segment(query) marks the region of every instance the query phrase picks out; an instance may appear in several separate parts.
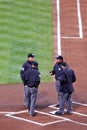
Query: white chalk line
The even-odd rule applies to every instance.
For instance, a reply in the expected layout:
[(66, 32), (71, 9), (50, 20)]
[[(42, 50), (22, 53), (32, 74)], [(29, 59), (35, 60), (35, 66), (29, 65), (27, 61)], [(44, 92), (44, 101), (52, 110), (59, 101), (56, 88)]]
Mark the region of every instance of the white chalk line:
[[(45, 112), (39, 111), (34, 111), (37, 113), (42, 114), (48, 116), (49, 116), (60, 119), (60, 120), (50, 122), (44, 123), (42, 123), (30, 120), (19, 117), (16, 116), (16, 115), (28, 112), (28, 110), (25, 110), (17, 112), (7, 112), (5, 111), (3, 112), (4, 111), (0, 112), (0, 114), (6, 114), (4, 115), (15, 119), (24, 121), (38, 125), (43, 126), (49, 125), (61, 122), (68, 121), (78, 124), (82, 125), (87, 126), (87, 124), (75, 121), (71, 120), (71, 119), (59, 116), (54, 115), (54, 114), (56, 111), (57, 110), (59, 109), (56, 107), (55, 108), (56, 104), (52, 105), (47, 107), (49, 107), (55, 109), (57, 109), (55, 111), (51, 111), (50, 114)], [(85, 114), (80, 113), (72, 111), (74, 112), (72, 113), (79, 115), (80, 116), (87, 117), (87, 115)], [(87, 104), (85, 104), (73, 101), (73, 103), (74, 103), (78, 105), (85, 106), (86, 108)]]
[(30, 120), (23, 118), (11, 115), (12, 114), (6, 114), (8, 115), (4, 115), (9, 117), (12, 118), (23, 121), (31, 123), (38, 125), (43, 125), (41, 123)]
[(74, 37), (64, 36), (66, 37), (62, 36), (63, 39), (83, 39), (80, 37)]
[(47, 113), (39, 111), (34, 111), (37, 113), (42, 114), (48, 116), (50, 116), (56, 118), (61, 120), (59, 120), (45, 123), (42, 123), (30, 120), (24, 118), (18, 117), (15, 115), (20, 114), (27, 112), (29, 111), (27, 110), (23, 110), (25, 111), (21, 111), (13, 113), (6, 114), (4, 115), (15, 119), (24, 121), (38, 125), (43, 126), (54, 124), (59, 122), (63, 122), (69, 120), (69, 119), (61, 117), (58, 117), (58, 116)]
[(8, 113), (14, 114), (16, 112), (7, 112), (4, 111), (0, 112), (0, 114), (10, 114)]
[(78, 105), (85, 106), (87, 107), (87, 104), (82, 103), (74, 101), (73, 102), (73, 103)]
[[(73, 111), (72, 113), (80, 116), (87, 117), (87, 114), (85, 114)], [(48, 107), (58, 110), (60, 109), (56, 107), (55, 108), (56, 104), (55, 104)], [(66, 113), (66, 108), (65, 111)], [(52, 112), (53, 112), (53, 111), (52, 110)], [(55, 112), (56, 112), (56, 111), (55, 110)]]
[(79, 30), (79, 34), (80, 38), (83, 38), (83, 34), (82, 23), (81, 15), (80, 4), (80, 0), (77, 0), (77, 6), (78, 18)]
[(58, 49), (57, 47), (58, 53), (58, 55), (61, 55), (61, 39), (60, 26), (60, 4), (59, 0), (56, 0), (57, 12), (57, 43)]
[[(76, 121), (72, 120), (68, 118), (65, 118), (70, 120), (67, 120), (67, 121), (77, 124), (85, 126), (87, 126), (87, 124)], [(52, 111), (49, 113), (54, 114), (55, 114), (56, 111)], [(51, 108), (53, 108), (52, 106)], [(58, 108), (57, 107), (57, 109), (58, 109)]]
[(68, 38), (69, 39), (82, 39), (83, 37), (83, 33), (82, 24), (81, 13), (80, 4), (80, 0), (77, 0), (77, 8), (78, 20), (79, 32), (79, 37), (75, 37), (63, 36), (61, 37), (66, 39)]
[[(67, 121), (77, 124), (85, 126), (87, 126), (87, 124), (85, 123), (83, 123), (69, 119), (70, 118), (65, 118), (70, 120), (67, 120)], [(52, 108), (57, 110), (53, 111), (49, 112), (52, 114), (55, 114), (56, 111), (60, 109), (54, 106), (57, 104), (55, 104), (48, 107)], [(80, 113), (76, 112), (72, 112), (75, 114), (76, 114), (80, 116), (87, 117), (87, 115), (85, 114)], [(65, 111), (66, 111), (66, 110), (65, 109)]]
[[(82, 103), (73, 101), (73, 104), (76, 104), (82, 106), (87, 107), (87, 104)], [(85, 117), (87, 117), (87, 114), (85, 114), (73, 111), (73, 114), (75, 114)], [(60, 108), (54, 107), (57, 105), (55, 104), (48, 107), (50, 107), (51, 108), (59, 110), (58, 109)], [(65, 111), (66, 111), (66, 110), (65, 109)]]
[(87, 124), (76, 121), (74, 121), (70, 119), (69, 122), (70, 122), (84, 126), (87, 126)]
[(60, 17), (60, 0), (56, 0), (57, 12), (57, 45), (58, 49), (57, 47), (58, 53), (58, 55), (61, 55), (61, 38), (69, 39), (67, 38), (72, 39), (82, 39), (83, 37), (83, 33), (82, 24), (81, 13), (80, 4), (80, 0), (77, 0), (77, 9), (78, 19), (79, 33), (79, 37), (75, 37), (65, 36), (61, 36), (61, 31), (60, 22), (61, 24)]

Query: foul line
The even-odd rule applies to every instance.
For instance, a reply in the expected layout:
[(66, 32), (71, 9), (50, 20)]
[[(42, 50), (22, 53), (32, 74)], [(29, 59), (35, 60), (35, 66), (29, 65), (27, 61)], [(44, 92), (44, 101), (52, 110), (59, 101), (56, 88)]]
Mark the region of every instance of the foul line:
[(58, 52), (58, 55), (61, 55), (61, 39), (60, 26), (60, 4), (59, 0), (56, 0), (57, 12), (57, 40), (58, 50), (57, 48)]

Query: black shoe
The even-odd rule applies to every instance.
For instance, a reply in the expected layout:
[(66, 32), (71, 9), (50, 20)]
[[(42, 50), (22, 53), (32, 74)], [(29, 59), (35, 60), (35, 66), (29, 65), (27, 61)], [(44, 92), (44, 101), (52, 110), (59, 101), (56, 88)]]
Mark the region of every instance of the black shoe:
[(55, 115), (63, 115), (64, 113), (65, 112), (61, 112), (57, 111), (56, 113), (55, 111)]
[(36, 114), (35, 112), (34, 114), (30, 115), (30, 116), (34, 117)]
[(30, 111), (30, 107), (26, 107), (28, 108), (28, 111)]
[(72, 115), (74, 113), (71, 111), (66, 113), (69, 115)]

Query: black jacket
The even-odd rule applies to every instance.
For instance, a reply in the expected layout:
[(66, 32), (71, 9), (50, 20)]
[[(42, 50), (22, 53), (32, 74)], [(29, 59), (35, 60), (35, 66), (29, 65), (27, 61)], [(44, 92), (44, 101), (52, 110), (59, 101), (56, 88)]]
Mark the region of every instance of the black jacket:
[(59, 76), (60, 78), (62, 67), (62, 62), (61, 64), (57, 64), (57, 62), (54, 66), (53, 70), (51, 71), (53, 76), (54, 74), (55, 76), (56, 81), (58, 78)]
[(35, 68), (30, 68), (26, 70), (24, 76), (24, 78), (28, 87), (36, 87), (37, 88), (40, 82), (40, 72)]
[(33, 63), (27, 60), (22, 66), (22, 67), (20, 71), (20, 76), (22, 81), (25, 86), (26, 84), (26, 80), (25, 82), (24, 75), (25, 71), (29, 68), (31, 68), (32, 64)]
[(62, 70), (62, 74), (64, 75), (66, 79), (65, 83), (61, 85), (60, 90), (62, 92), (67, 93), (65, 92), (72, 93), (74, 91), (73, 84), (76, 80), (76, 76), (75, 75), (74, 70), (66, 68), (67, 69)]

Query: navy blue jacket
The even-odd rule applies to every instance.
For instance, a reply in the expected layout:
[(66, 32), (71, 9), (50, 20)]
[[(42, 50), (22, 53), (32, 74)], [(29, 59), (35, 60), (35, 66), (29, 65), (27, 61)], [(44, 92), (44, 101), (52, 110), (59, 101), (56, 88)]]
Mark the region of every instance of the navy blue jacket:
[(56, 81), (58, 78), (59, 76), (60, 78), (60, 76), (62, 72), (61, 73), (62, 67), (62, 63), (60, 64), (56, 63), (54, 66), (53, 70), (51, 71), (53, 76), (54, 74), (55, 76)]
[(30, 68), (26, 70), (24, 76), (25, 74), (24, 78), (26, 82), (27, 86), (33, 88), (31, 87), (36, 87), (37, 88), (40, 82), (40, 72), (35, 68)]
[(29, 68), (31, 68), (32, 64), (33, 63), (27, 60), (22, 66), (21, 71), (20, 69), (20, 74), (23, 84), (26, 85), (26, 80), (25, 82), (24, 75), (25, 71)]
[(66, 80), (66, 81), (62, 86), (61, 84), (60, 91), (65, 93), (67, 93), (65, 92), (72, 93), (74, 91), (73, 84), (76, 80), (76, 76), (75, 75), (74, 70), (67, 68), (63, 70), (62, 69), (62, 74), (65, 76)]

